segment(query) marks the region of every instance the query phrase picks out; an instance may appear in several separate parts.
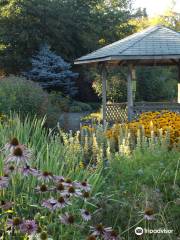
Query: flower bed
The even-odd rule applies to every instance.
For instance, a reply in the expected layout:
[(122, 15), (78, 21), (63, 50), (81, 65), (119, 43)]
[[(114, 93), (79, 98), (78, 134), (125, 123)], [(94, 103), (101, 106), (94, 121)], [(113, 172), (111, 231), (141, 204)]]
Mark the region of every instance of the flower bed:
[[(71, 231), (75, 230), (77, 227), (85, 231), (88, 227), (88, 223), (91, 219), (92, 215), (89, 210), (91, 207), (90, 201), (91, 189), (91, 185), (85, 180), (79, 181), (70, 179), (60, 175), (56, 175), (47, 170), (41, 170), (32, 165), (35, 158), (33, 155), (33, 151), (26, 146), (19, 143), (18, 138), (14, 138), (2, 148), (5, 157), (4, 159), (2, 176), (0, 176), (0, 190), (2, 193), (0, 207), (2, 211), (0, 216), (2, 220), (0, 229), (3, 239), (10, 239), (14, 237), (17, 239), (51, 239), (47, 237), (50, 233), (53, 240), (58, 238), (59, 233), (63, 234), (62, 229), (69, 226)], [(92, 235), (87, 236), (87, 239), (96, 239), (96, 236), (101, 237), (104, 239), (118, 239), (118, 234), (110, 227), (106, 228), (101, 224), (97, 225), (86, 230)], [(30, 198), (25, 204), (28, 211), (32, 208), (36, 208), (39, 212), (33, 216), (30, 212), (24, 215), (22, 207), (16, 198), (23, 199), (27, 192), (31, 193)], [(22, 181), (26, 186), (24, 191), (17, 192), (16, 187), (22, 185)], [(48, 223), (52, 225), (50, 231), (47, 231)], [(26, 220), (27, 215), (31, 215), (32, 216)], [(57, 229), (58, 233), (56, 233), (55, 228)], [(78, 204), (81, 208), (77, 208)], [(59, 224), (61, 227), (57, 228)]]
[(133, 130), (133, 132), (137, 132), (137, 130), (141, 127), (143, 128), (144, 132), (147, 137), (150, 137), (152, 132), (157, 136), (157, 135), (162, 134), (164, 137), (168, 132), (170, 136), (170, 140), (171, 144), (180, 142), (179, 141), (180, 135), (180, 114), (174, 112), (164, 111), (160, 111), (158, 112), (150, 112), (142, 113), (138, 121), (132, 122), (127, 125), (129, 129)]
[(142, 113), (137, 121), (133, 121), (127, 124), (116, 124), (111, 128), (106, 131), (106, 135), (108, 139), (114, 139), (117, 143), (123, 132), (124, 128), (127, 132), (128, 135), (129, 133), (133, 139), (134, 135), (136, 137), (141, 137), (141, 138), (145, 137), (149, 138), (153, 137), (158, 137), (162, 139), (165, 138), (169, 141), (170, 145), (177, 146), (179, 145), (180, 135), (180, 114), (174, 112), (164, 111), (161, 111), (157, 112), (148, 112)]
[[(163, 143), (155, 142), (153, 136), (143, 138), (143, 143), (139, 148), (138, 135), (133, 150), (129, 151), (132, 137), (127, 126), (113, 128), (117, 135), (118, 147), (114, 145), (114, 138), (107, 137), (101, 125), (90, 127), (82, 127), (81, 132), (71, 133), (65, 133), (60, 130), (55, 135), (52, 131), (48, 132), (43, 126), (43, 121), (27, 118), (22, 122), (19, 117), (14, 116), (7, 122), (0, 122), (0, 144), (1, 148), (0, 161), (0, 239), (7, 240), (11, 239), (24, 240), (48, 239), (59, 240), (106, 240), (129, 239), (134, 240), (138, 237), (134, 233), (136, 225), (145, 229), (149, 223), (155, 229), (163, 228), (174, 229), (170, 239), (177, 239), (180, 221), (178, 213), (179, 205), (179, 165), (180, 153), (175, 147), (170, 150)], [(156, 234), (156, 240), (162, 240), (162, 235)], [(108, 226), (113, 226), (115, 232)], [(5, 144), (10, 138), (11, 141)], [(17, 137), (12, 139), (12, 135)]]

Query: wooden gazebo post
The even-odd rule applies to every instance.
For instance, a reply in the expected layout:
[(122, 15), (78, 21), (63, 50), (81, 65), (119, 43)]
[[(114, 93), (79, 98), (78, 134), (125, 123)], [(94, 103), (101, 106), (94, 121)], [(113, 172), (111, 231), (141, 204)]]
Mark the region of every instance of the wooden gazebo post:
[(128, 67), (127, 85), (127, 99), (128, 105), (127, 103), (128, 107), (128, 121), (131, 121), (133, 116), (133, 96), (132, 81), (132, 73), (134, 69), (134, 66), (131, 64), (129, 64)]
[(178, 83), (180, 83), (180, 59), (178, 62)]
[(177, 101), (180, 105), (180, 61), (179, 59), (177, 67), (178, 69), (177, 68), (178, 72), (178, 97)]
[(106, 125), (106, 111), (107, 95), (107, 70), (105, 64), (102, 64), (101, 71), (102, 88), (102, 108), (103, 124), (104, 129)]

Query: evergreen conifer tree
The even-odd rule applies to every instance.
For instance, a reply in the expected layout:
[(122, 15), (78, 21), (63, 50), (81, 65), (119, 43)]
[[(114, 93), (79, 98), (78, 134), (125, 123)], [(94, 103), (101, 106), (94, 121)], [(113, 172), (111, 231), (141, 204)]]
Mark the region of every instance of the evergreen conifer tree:
[(42, 45), (38, 53), (32, 59), (32, 69), (24, 74), (27, 78), (28, 79), (38, 82), (42, 88), (49, 90), (54, 90), (58, 88), (59, 89), (66, 94), (67, 94), (72, 97), (73, 96), (77, 93), (77, 88), (75, 85), (75, 80), (78, 76), (78, 74), (74, 73), (70, 70), (71, 66), (69, 63), (65, 62), (62, 58), (51, 51), (49, 46), (47, 44), (43, 44), (45, 45)]

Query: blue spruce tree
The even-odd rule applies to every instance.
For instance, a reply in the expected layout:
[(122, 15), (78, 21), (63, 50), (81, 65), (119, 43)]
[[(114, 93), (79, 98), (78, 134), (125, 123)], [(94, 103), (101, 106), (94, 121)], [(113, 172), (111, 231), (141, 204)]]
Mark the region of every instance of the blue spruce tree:
[(52, 90), (58, 89), (72, 97), (73, 96), (77, 93), (77, 88), (75, 85), (75, 80), (78, 76), (78, 74), (74, 73), (70, 70), (71, 66), (69, 63), (65, 62), (62, 58), (51, 51), (49, 46), (45, 43), (40, 49), (38, 53), (32, 59), (32, 69), (24, 74), (27, 78), (27, 79), (35, 81), (39, 83), (42, 88), (49, 90), (54, 89)]

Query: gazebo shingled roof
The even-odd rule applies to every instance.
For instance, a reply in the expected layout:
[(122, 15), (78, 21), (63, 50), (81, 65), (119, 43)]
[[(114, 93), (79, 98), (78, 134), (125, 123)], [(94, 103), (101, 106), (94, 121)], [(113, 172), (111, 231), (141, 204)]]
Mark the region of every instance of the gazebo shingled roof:
[(74, 64), (81, 64), (94, 63), (106, 61), (113, 62), (127, 60), (153, 60), (148, 62), (149, 63), (155, 60), (159, 60), (166, 63), (173, 64), (172, 59), (177, 60), (175, 59), (180, 59), (180, 33), (163, 26), (159, 25), (147, 28), (140, 32), (134, 34), (123, 39), (101, 48), (76, 60)]
[[(91, 53), (77, 59), (74, 63), (77, 64), (101, 64), (102, 90), (103, 116), (103, 121), (104, 127), (106, 122), (106, 84), (107, 76), (106, 65), (116, 64), (128, 66), (127, 87), (128, 116), (128, 120), (131, 120), (133, 115), (133, 104), (132, 83), (132, 79), (135, 75), (135, 66), (140, 65), (154, 66), (159, 65), (174, 65), (178, 67), (178, 80), (180, 84), (180, 34), (177, 32), (169, 28), (159, 25), (150, 27), (140, 32), (134, 34), (123, 39), (101, 48)], [(179, 92), (180, 90), (180, 85), (179, 86)]]

